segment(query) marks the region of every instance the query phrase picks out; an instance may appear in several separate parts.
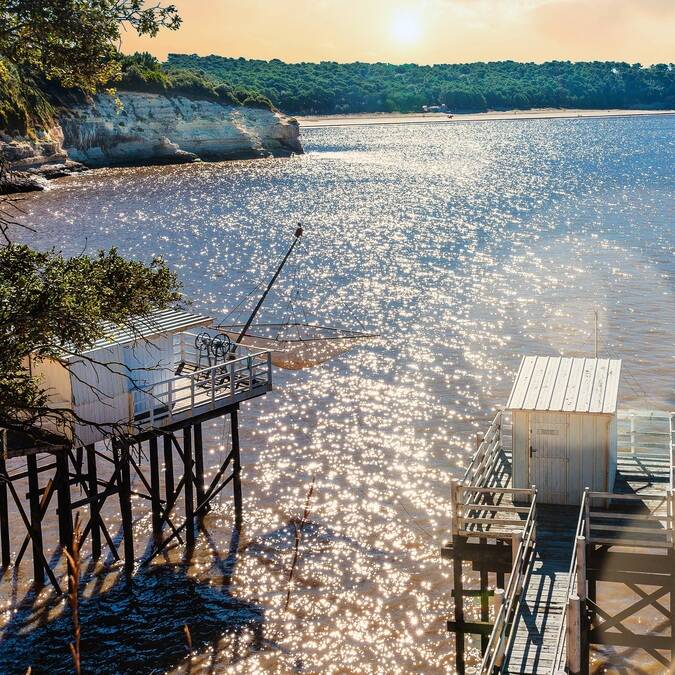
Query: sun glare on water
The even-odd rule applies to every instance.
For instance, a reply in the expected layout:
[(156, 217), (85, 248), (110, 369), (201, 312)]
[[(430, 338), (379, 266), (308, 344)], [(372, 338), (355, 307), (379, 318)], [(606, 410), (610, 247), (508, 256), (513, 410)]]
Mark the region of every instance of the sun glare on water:
[(422, 28), (421, 19), (419, 13), (413, 10), (405, 9), (398, 9), (392, 16), (390, 24), (390, 32), (392, 39), (401, 44), (413, 44), (419, 41), (422, 36)]

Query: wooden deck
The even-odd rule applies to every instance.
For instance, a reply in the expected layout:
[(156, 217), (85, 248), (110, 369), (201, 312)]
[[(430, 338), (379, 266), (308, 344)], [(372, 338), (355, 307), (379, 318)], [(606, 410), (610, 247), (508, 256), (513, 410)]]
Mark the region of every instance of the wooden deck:
[[(485, 647), (480, 673), (556, 673), (565, 671), (567, 620), (570, 599), (580, 587), (579, 595), (586, 604), (585, 582), (579, 582), (579, 565), (587, 564), (577, 559), (577, 537), (586, 537), (586, 542), (607, 549), (638, 548), (644, 554), (662, 555), (673, 543), (672, 525), (674, 514), (668, 499), (672, 470), (670, 438), (673, 428), (665, 437), (661, 430), (648, 430), (650, 445), (637, 452), (625, 451), (636, 446), (634, 433), (627, 437), (631, 443), (620, 443), (613, 500), (609, 493), (588, 492), (580, 507), (536, 505), (536, 490), (527, 496), (511, 488), (511, 460), (506, 437), (501, 437), (503, 420), (497, 415), (462, 482), (453, 486), (454, 535), (465, 541), (512, 540), (512, 576), (517, 580), (507, 585), (494, 609), (494, 626)], [(531, 546), (517, 545), (527, 536), (532, 518), (537, 532)], [(588, 602), (597, 617), (602, 615), (593, 590)], [(484, 630), (484, 626), (464, 624), (470, 630)], [(448, 624), (457, 625), (461, 634), (462, 618)], [(533, 508), (527, 509), (521, 499), (527, 499)]]

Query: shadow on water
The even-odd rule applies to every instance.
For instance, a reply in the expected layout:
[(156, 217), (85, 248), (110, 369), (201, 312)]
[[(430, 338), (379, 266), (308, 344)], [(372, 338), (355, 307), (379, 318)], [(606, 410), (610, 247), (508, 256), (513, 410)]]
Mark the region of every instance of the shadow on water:
[[(232, 636), (231, 660), (235, 661), (262, 647), (264, 618), (262, 607), (231, 596), (230, 584), (236, 561), (239, 533), (234, 531), (228, 557), (217, 557), (217, 568), (223, 575), (209, 584), (188, 575), (188, 563), (154, 565), (141, 568), (130, 585), (121, 574), (110, 588), (80, 599), (82, 671), (88, 673), (141, 673), (162, 672), (180, 664), (188, 656), (184, 626), (189, 625), (193, 651), (200, 652), (215, 645), (224, 634)], [(0, 636), (0, 673), (25, 673), (29, 665), (34, 673), (73, 673), (68, 645), (72, 640), (71, 612), (66, 601), (36, 601), (32, 593), (18, 607)], [(91, 583), (96, 587), (103, 584), (102, 578), (91, 575), (89, 570), (82, 577), (82, 587)]]

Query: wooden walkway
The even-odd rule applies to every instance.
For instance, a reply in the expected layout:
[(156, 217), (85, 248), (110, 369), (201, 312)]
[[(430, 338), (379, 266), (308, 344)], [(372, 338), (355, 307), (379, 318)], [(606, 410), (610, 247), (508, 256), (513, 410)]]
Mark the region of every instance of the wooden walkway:
[(566, 610), (570, 563), (578, 514), (577, 507), (554, 507), (540, 505), (537, 510), (537, 537), (533, 552), (533, 559), (530, 572), (521, 597), (514, 636), (505, 657), (503, 672), (514, 673), (546, 673), (552, 671), (558, 634)]

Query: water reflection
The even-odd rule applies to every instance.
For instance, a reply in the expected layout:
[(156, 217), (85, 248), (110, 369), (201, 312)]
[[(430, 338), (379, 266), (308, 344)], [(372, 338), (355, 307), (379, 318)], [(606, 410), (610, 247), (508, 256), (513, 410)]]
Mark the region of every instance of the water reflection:
[[(465, 467), (474, 436), (505, 397), (521, 353), (590, 354), (594, 308), (600, 310), (602, 352), (625, 358), (622, 407), (666, 407), (675, 405), (671, 354), (675, 322), (672, 249), (674, 237), (673, 120), (648, 118), (318, 129), (306, 132), (307, 155), (286, 160), (103, 171), (59, 181), (52, 191), (28, 198), (24, 204), (39, 246), (57, 246), (68, 252), (113, 245), (133, 256), (163, 255), (178, 272), (197, 308), (224, 315), (254, 292), (286, 247), (297, 220), (307, 227), (300, 254), (260, 320), (278, 321), (301, 311), (311, 320), (358, 329), (360, 319), (383, 338), (313, 370), (276, 373), (276, 392), (245, 407), (242, 425), (245, 530), (230, 592), (242, 601), (264, 609), (263, 644), (231, 667), (234, 671), (379, 672), (448, 672), (454, 669), (453, 641), (444, 629), (449, 610), (450, 570), (439, 560), (439, 546), (449, 537), (448, 481)], [(316, 481), (307, 539), (302, 543), (290, 606), (284, 610), (292, 551), (289, 524), (301, 516), (311, 479)], [(213, 543), (227, 550), (230, 531), (229, 505), (225, 496), (220, 507), (206, 518)], [(210, 547), (198, 546), (189, 575), (204, 582), (220, 575)], [(197, 663), (232, 664), (235, 648), (228, 643), (195, 656)], [(222, 429), (215, 423), (208, 444), (216, 467)], [(172, 627), (179, 643), (182, 623)]]

